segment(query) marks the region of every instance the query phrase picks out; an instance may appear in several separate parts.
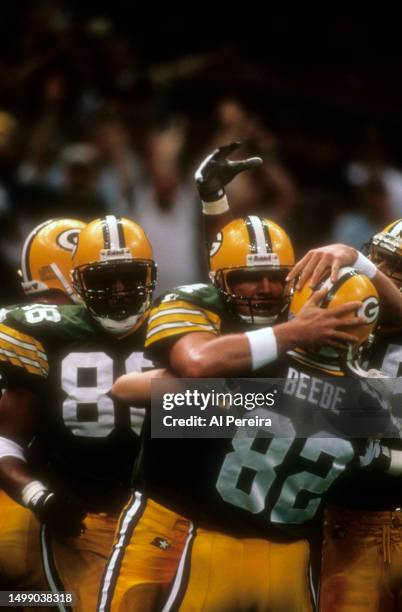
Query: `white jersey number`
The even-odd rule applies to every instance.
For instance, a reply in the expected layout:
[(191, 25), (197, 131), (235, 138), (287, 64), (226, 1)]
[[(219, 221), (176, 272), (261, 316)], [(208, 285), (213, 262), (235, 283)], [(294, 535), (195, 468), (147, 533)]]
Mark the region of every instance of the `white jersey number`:
[[(320, 503), (320, 495), (329, 488), (332, 483), (345, 468), (354, 455), (353, 448), (349, 441), (333, 438), (308, 438), (298, 456), (316, 463), (323, 453), (333, 459), (332, 463), (325, 477), (306, 471), (290, 475), (284, 480), (276, 500), (272, 508), (267, 508), (267, 498), (275, 481), (279, 478), (278, 470), (295, 441), (295, 436), (283, 438), (281, 437), (273, 438), (265, 453), (259, 452), (252, 448), (256, 436), (249, 438), (249, 432), (244, 428), (239, 428), (232, 442), (234, 450), (226, 456), (216, 486), (222, 498), (229, 503), (255, 514), (265, 510), (268, 522), (301, 524), (313, 518)], [(238, 484), (243, 470), (251, 470), (254, 474), (249, 492), (239, 489)], [(298, 493), (305, 491), (312, 493), (312, 497), (303, 508), (296, 507)], [(288, 432), (293, 429), (289, 420)]]
[(39, 323), (43, 321), (59, 322), (61, 320), (61, 316), (57, 306), (50, 306), (46, 305), (36, 304), (34, 305), (26, 306), (21, 309), (25, 311), (25, 316), (28, 323), (33, 324)]
[[(112, 398), (108, 395), (113, 384), (113, 359), (103, 352), (82, 353), (74, 352), (64, 358), (61, 365), (61, 385), (67, 396), (63, 403), (63, 419), (65, 424), (74, 435), (84, 437), (107, 437), (115, 427), (115, 404)], [(151, 362), (145, 359), (142, 353), (132, 353), (125, 362), (127, 372), (141, 372), (144, 367), (151, 367)], [(144, 415), (144, 408), (130, 407), (130, 419), (132, 429), (138, 434), (140, 433)], [(96, 374), (92, 386), (85, 386), (79, 385), (79, 372), (83, 369), (89, 369)], [(85, 413), (85, 409), (91, 413), (91, 417), (83, 417), (80, 413)]]

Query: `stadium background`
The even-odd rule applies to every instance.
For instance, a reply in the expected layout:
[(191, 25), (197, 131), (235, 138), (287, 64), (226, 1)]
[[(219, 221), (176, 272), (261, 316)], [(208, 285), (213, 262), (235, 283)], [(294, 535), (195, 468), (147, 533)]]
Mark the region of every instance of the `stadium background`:
[(180, 10), (152, 5), (145, 11), (129, 2), (87, 2), (55, 0), (28, 2), (3, 2), (0, 31), (0, 298), (3, 305), (22, 299), (16, 273), (21, 242), (38, 222), (58, 215), (89, 219), (104, 213), (124, 214), (140, 222), (153, 240), (160, 273), (160, 292), (172, 286), (202, 280), (206, 273), (201, 236), (200, 209), (192, 176), (199, 161), (217, 145), (239, 139), (244, 145), (238, 156), (261, 155), (265, 162), (263, 169), (238, 177), (228, 193), (234, 210), (240, 213), (258, 212), (277, 220), (289, 231), (299, 255), (308, 248), (336, 240), (359, 246), (389, 221), (402, 216), (402, 108), (400, 28), (397, 16), (363, 9), (354, 16), (338, 7), (333, 14), (299, 14), (292, 8), (270, 14), (270, 6), (222, 5), (224, 17), (207, 5), (183, 5)]

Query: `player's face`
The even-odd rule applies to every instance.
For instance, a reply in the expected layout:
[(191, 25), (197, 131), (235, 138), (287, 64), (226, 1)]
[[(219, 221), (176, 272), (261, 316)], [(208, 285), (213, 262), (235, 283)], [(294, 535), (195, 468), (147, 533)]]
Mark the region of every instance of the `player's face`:
[(239, 302), (238, 307), (240, 314), (248, 315), (250, 308), (250, 301), (253, 305), (253, 308), (257, 310), (260, 316), (269, 316), (277, 312), (282, 307), (283, 303), (285, 287), (285, 273), (281, 271), (247, 270), (238, 270), (230, 273), (227, 280), (234, 295), (240, 298), (245, 298), (245, 304)]
[(128, 264), (123, 265), (93, 266), (84, 271), (84, 277), (86, 286), (90, 288), (90, 304), (93, 309), (98, 315), (107, 316), (119, 320), (136, 314), (140, 312), (146, 298), (147, 274), (147, 266)]

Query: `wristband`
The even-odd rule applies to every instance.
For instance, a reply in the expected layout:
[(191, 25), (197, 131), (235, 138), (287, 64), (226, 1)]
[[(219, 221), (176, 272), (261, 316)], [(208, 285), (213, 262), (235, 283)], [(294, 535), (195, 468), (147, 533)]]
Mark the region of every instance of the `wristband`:
[(7, 438), (0, 436), (0, 458), (7, 457), (14, 457), (26, 462), (23, 449), (20, 445), (13, 441)]
[(245, 333), (249, 341), (252, 364), (252, 371), (257, 370), (263, 366), (275, 361), (278, 357), (278, 350), (276, 338), (273, 329), (270, 327), (266, 327), (261, 329)]
[(23, 488), (21, 494), (22, 502), (25, 507), (30, 508), (34, 508), (38, 500), (44, 493), (49, 491), (47, 487), (43, 483), (39, 481), (32, 481)]
[(355, 270), (366, 275), (370, 280), (377, 274), (377, 269), (374, 263), (372, 262), (359, 251), (353, 266)]
[(402, 451), (391, 449), (390, 452), (391, 457), (390, 458), (390, 465), (387, 471), (388, 474), (400, 476), (402, 473)]
[(202, 200), (202, 210), (205, 215), (217, 215), (225, 213), (229, 208), (228, 202), (225, 194), (221, 198), (214, 201), (208, 202)]

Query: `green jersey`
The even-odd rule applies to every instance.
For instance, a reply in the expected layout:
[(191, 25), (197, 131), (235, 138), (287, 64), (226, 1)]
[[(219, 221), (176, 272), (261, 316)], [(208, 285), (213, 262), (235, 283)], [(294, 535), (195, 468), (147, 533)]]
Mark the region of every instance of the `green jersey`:
[(65, 306), (31, 304), (2, 310), (0, 314), (0, 369), (3, 387), (12, 386), (33, 388), (42, 398), (40, 422), (32, 449), (40, 449), (40, 472), (53, 488), (60, 488), (76, 494), (86, 501), (89, 510), (106, 511), (120, 508), (129, 493), (129, 482), (133, 464), (137, 454), (144, 413), (142, 408), (125, 405), (115, 400), (110, 393), (114, 380), (126, 372), (141, 371), (153, 365), (143, 357), (145, 326), (125, 338), (119, 339), (108, 334), (92, 319), (85, 307), (73, 305)]
[(255, 326), (248, 325), (237, 317), (233, 316), (218, 289), (213, 284), (195, 284), (178, 287), (161, 296), (155, 303), (151, 311), (148, 324), (146, 343), (146, 355), (156, 361), (160, 361), (160, 355), (168, 352), (170, 348), (180, 337), (192, 332), (208, 332), (217, 336), (232, 333), (247, 331), (248, 327), (255, 330)]

